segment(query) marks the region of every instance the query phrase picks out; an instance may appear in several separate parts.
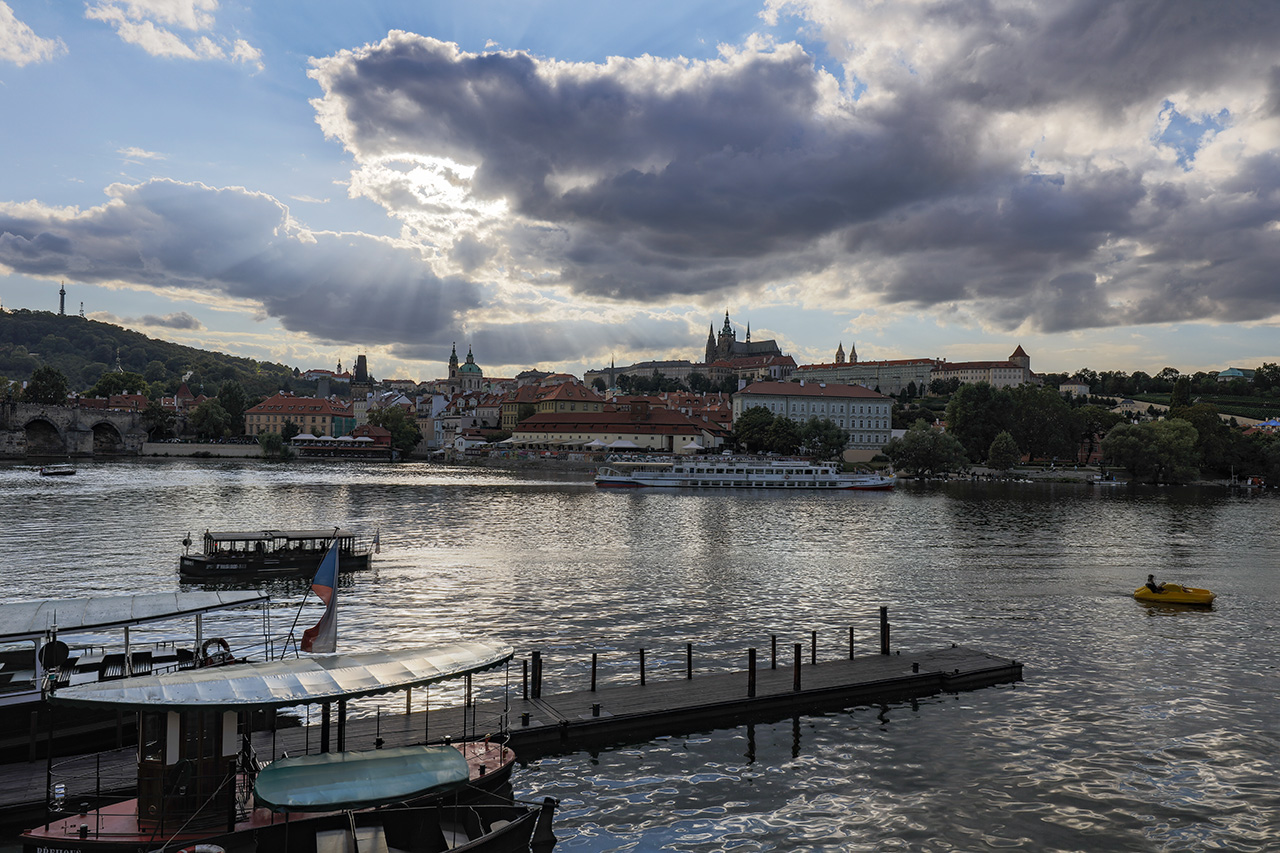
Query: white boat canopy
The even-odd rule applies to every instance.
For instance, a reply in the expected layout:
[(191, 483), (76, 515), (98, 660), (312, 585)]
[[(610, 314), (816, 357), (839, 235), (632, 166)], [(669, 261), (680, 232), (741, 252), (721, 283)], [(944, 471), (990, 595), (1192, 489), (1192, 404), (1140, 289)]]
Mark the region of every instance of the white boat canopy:
[(452, 746), (433, 746), (416, 745), (368, 751), (328, 753), (298, 756), (276, 760), (261, 770), (255, 779), (256, 802), (278, 812), (313, 812), (340, 809), (360, 809), (407, 801), (432, 793), (451, 790), (463, 786), (469, 779), (469, 765), (462, 753)]
[(458, 642), (434, 647), (361, 653), (318, 655), (300, 658), (188, 670), (73, 686), (58, 690), (50, 698), (57, 703), (86, 707), (170, 709), (197, 708), (232, 710), (285, 707), (381, 694), (455, 678), (497, 667), (513, 657), (513, 647), (495, 640)]
[(270, 596), (254, 591), (218, 592), (162, 593), (75, 599), (45, 600), (0, 604), (0, 643), (39, 638), (55, 627), (61, 632), (93, 630), (145, 623), (269, 600)]

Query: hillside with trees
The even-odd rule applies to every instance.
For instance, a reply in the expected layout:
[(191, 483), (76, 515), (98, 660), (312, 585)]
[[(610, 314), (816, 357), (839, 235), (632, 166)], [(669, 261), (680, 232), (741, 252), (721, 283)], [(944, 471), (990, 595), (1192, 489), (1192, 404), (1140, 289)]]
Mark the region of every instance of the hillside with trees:
[[(174, 394), (185, 380), (193, 393), (213, 396), (227, 381), (237, 382), (249, 399), (260, 398), (284, 389), (303, 394), (314, 392), (315, 384), (301, 380), (297, 368), (188, 347), (157, 339), (114, 325), (76, 316), (21, 309), (0, 313), (0, 389), (11, 382), (30, 381), (40, 367), (54, 368), (65, 378), (67, 392), (93, 396), (128, 391), (154, 397)], [(124, 373), (116, 373), (117, 360)]]

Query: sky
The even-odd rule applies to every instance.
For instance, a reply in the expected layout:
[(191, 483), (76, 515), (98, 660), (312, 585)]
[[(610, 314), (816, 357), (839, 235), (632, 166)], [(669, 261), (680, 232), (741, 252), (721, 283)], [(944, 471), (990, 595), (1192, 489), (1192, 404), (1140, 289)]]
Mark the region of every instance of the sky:
[(832, 362), (838, 344), (863, 359), (1002, 360), (1021, 344), (1038, 372), (1216, 370), (1280, 360), (1280, 3), (1134, 0), (652, 0), (643, 4), (572, 0), (272, 0), (0, 0), (0, 305), (54, 311), (65, 281), (68, 310), (187, 345), (306, 368), (349, 366), (363, 353), (377, 378), (440, 378), (454, 344), (494, 377), (532, 368), (573, 372), (648, 359), (701, 359), (708, 331), (729, 313), (739, 338), (773, 339), (800, 364)]

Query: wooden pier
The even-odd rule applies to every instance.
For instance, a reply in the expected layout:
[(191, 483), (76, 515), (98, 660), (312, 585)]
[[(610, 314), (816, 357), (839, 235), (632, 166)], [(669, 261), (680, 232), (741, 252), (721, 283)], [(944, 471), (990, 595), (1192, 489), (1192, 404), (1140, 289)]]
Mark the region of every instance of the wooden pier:
[[(328, 722), (253, 733), (251, 742), (261, 759), (319, 751), (327, 738), (331, 750), (357, 750), (499, 734), (506, 719), (511, 744), (523, 758), (595, 746), (641, 742), (657, 735), (686, 733), (857, 705), (880, 704), (1021, 681), (1022, 663), (956, 645), (927, 651), (889, 654), (886, 631), (880, 653), (817, 662), (816, 637), (812, 651), (797, 644), (780, 658), (775, 645), (768, 665), (755, 667), (756, 650), (750, 649), (746, 671), (693, 673), (691, 646), (684, 678), (647, 679), (642, 661), (635, 682), (544, 694), (541, 656), (534, 652), (526, 676), (514, 685), (507, 698), (417, 711), (345, 719), (344, 709), (312, 710), (311, 719), (328, 716)], [(136, 782), (136, 750), (129, 747), (102, 754), (55, 760), (52, 778), (64, 786), (65, 808), (74, 809), (81, 803), (129, 795)], [(0, 765), (0, 823), (12, 825), (17, 816), (43, 815), (49, 768), (44, 760)], [(388, 707), (398, 706), (390, 696)]]

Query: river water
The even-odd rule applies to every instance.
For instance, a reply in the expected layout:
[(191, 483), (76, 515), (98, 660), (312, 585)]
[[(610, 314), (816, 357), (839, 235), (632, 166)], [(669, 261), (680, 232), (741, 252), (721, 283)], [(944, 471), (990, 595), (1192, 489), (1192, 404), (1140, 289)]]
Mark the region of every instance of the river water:
[[(861, 654), (875, 649), (878, 607), (887, 606), (901, 653), (958, 643), (1025, 662), (1025, 681), (1016, 685), (665, 738), (604, 750), (533, 759), (517, 775), (520, 792), (559, 797), (558, 850), (1139, 851), (1280, 850), (1280, 655), (1280, 498), (1215, 489), (1038, 484), (906, 483), (891, 493), (777, 494), (595, 490), (587, 476), (451, 468), (424, 464), (331, 466), (208, 460), (82, 462), (75, 478), (40, 478), (27, 466), (0, 466), (0, 570), (6, 600), (174, 590), (181, 539), (208, 529), (380, 527), (382, 550), (372, 571), (354, 576), (341, 590), (340, 649), (351, 652), (489, 635), (546, 655), (546, 690), (584, 687), (592, 651), (600, 654), (603, 680), (634, 678), (637, 648), (647, 649), (650, 679), (683, 677), (685, 642), (694, 643), (698, 669), (740, 669), (752, 645), (767, 659), (770, 634), (786, 649), (819, 631), (820, 655), (844, 654), (851, 625)], [(1149, 607), (1130, 597), (1148, 573), (1218, 592), (1213, 610)], [(291, 620), (305, 585), (274, 589), (273, 623)]]

